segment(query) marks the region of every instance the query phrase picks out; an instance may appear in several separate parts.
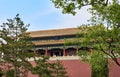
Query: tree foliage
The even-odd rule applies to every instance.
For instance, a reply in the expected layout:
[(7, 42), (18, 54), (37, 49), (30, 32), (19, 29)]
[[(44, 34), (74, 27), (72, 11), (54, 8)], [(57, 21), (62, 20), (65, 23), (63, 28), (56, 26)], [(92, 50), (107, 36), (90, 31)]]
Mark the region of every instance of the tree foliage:
[(45, 56), (40, 56), (42, 57), (37, 60), (35, 59), (36, 66), (33, 68), (33, 74), (38, 74), (39, 76), (40, 77), (68, 77), (67, 74), (67, 73), (61, 62), (57, 60), (56, 62), (49, 62), (48, 60), (49, 58)]
[(98, 51), (94, 50), (90, 53), (86, 52), (83, 50), (84, 51), (79, 51), (78, 55), (81, 57), (82, 61), (84, 61), (90, 63), (91, 67), (91, 77), (109, 77), (108, 74), (109, 76), (108, 62), (108, 57), (106, 56), (107, 55), (102, 52), (97, 50)]
[(2, 55), (0, 60), (0, 64), (4, 66), (7, 69), (2, 69), (7, 71), (14, 70), (14, 77), (18, 77), (17, 76), (21, 77), (22, 74), (22, 77), (26, 77), (28, 70), (30, 70), (32, 66), (31, 65), (27, 59), (28, 58), (29, 58), (34, 55), (28, 52), (28, 50), (30, 50), (32, 46), (33, 45), (31, 41), (29, 41), (30, 39), (30, 37), (28, 33), (26, 33), (27, 29), (27, 27), (30, 25), (25, 25), (21, 19), (20, 18), (18, 13), (15, 18), (11, 19), (7, 19), (7, 22), (2, 24), (1, 27), (2, 29), (0, 31), (0, 37), (4, 39), (7, 43), (7, 45), (1, 44), (0, 51), (2, 53), (4, 53), (4, 55)]
[(83, 36), (84, 40), (83, 38), (83, 43), (81, 44), (87, 45), (91, 45), (92, 49), (98, 51), (100, 51), (104, 53), (108, 56), (112, 58), (115, 63), (120, 66), (120, 64), (117, 60), (117, 58), (120, 54), (120, 50), (119, 52), (120, 48), (120, 38), (119, 40), (120, 36), (119, 33), (120, 35), (120, 29), (118, 27), (114, 27), (109, 29), (105, 27), (101, 24), (101, 25), (92, 26), (90, 27), (88, 26), (84, 26), (80, 27), (81, 30), (85, 30), (82, 28), (86, 28), (87, 29), (87, 33)]
[(98, 5), (99, 6), (103, 5), (101, 6), (107, 6), (108, 5), (108, 1), (110, 0), (51, 0), (54, 4), (56, 8), (62, 8), (62, 12), (65, 13), (71, 14), (75, 15), (76, 11), (76, 9), (81, 9), (81, 7), (89, 5), (94, 6)]
[[(79, 33), (83, 34), (83, 36), (82, 43), (80, 45), (82, 46), (86, 46), (88, 49), (88, 50), (81, 50), (78, 52), (78, 54), (81, 58), (82, 60), (86, 62), (86, 61), (90, 63), (91, 67), (91, 71), (92, 71), (91, 77), (108, 77), (109, 72), (108, 69), (108, 54), (104, 54), (104, 53), (100, 47), (101, 46), (105, 48), (109, 47), (105, 44), (104, 40), (105, 42), (105, 39), (107, 39), (105, 35), (104, 37), (105, 31), (107, 34), (107, 32), (104, 26), (102, 25), (100, 26), (89, 26), (91, 27), (87, 26), (84, 26), (80, 27), (80, 31), (82, 31)], [(89, 49), (93, 49), (92, 50), (90, 53)], [(105, 52), (106, 52), (108, 53), (106, 49)], [(102, 38), (103, 37), (105, 38)]]
[(36, 66), (34, 67), (32, 72), (34, 73), (32, 74), (38, 74), (39, 76), (40, 77), (54, 77), (52, 76), (51, 63), (50, 63), (46, 61), (50, 58), (44, 56), (40, 56), (42, 57), (37, 60), (35, 59)]
[(68, 77), (67, 74), (66, 69), (63, 67), (62, 62), (61, 63), (58, 59), (56, 62), (52, 64), (53, 72), (54, 77)]
[[(118, 1), (117, 0), (113, 0), (113, 3), (112, 3), (106, 7), (101, 6), (97, 6), (91, 9), (91, 13), (93, 16), (91, 19), (91, 20), (93, 24), (93, 25), (97, 25), (93, 27), (95, 28), (91, 27), (88, 31), (88, 32), (89, 37), (87, 38), (93, 39), (91, 38), (96, 39), (94, 40), (98, 42), (97, 47), (97, 49), (101, 50), (103, 52), (113, 59), (114, 62), (119, 66), (120, 66), (120, 64), (117, 60), (118, 55), (120, 55), (120, 51), (119, 53), (120, 47), (120, 23), (119, 24), (120, 20), (120, 15), (119, 17), (120, 10), (119, 12), (120, 8), (120, 5)], [(105, 27), (101, 25), (104, 24), (105, 26)], [(90, 31), (91, 34), (89, 34)]]
[(120, 8), (120, 5), (118, 1), (117, 0), (113, 0), (113, 2), (107, 6), (96, 6), (90, 9), (90, 13), (92, 14), (91, 22), (97, 24), (103, 23), (104, 24), (108, 27), (113, 27), (118, 26), (119, 28), (120, 19), (120, 15), (119, 17), (120, 10), (119, 12)]
[(94, 51), (93, 51), (91, 55), (90, 61), (92, 72), (92, 76), (90, 77), (109, 77), (108, 74), (109, 74), (108, 67), (108, 60), (106, 56), (103, 52), (97, 51), (98, 52)]

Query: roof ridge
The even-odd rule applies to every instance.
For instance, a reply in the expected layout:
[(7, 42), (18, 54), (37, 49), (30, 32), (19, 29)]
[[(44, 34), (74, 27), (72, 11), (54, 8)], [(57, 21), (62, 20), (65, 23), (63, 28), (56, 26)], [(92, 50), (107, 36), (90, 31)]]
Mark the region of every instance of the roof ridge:
[(56, 31), (60, 30), (64, 30), (73, 29), (78, 29), (76, 28), (62, 28), (58, 29), (54, 29), (42, 30), (30, 31), (27, 32), (39, 32), (50, 31), (54, 31), (58, 30)]

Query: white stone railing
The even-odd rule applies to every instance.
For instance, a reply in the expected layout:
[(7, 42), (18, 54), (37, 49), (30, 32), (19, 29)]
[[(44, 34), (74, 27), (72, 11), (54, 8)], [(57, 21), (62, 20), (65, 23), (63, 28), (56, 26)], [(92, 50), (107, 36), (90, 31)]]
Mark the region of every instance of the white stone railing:
[[(53, 56), (55, 57), (50, 57), (49, 60), (77, 60), (81, 58), (78, 56), (55, 56), (57, 57)], [(34, 61), (34, 58), (29, 58), (31, 59), (27, 59), (30, 61)], [(36, 57), (36, 59), (39, 59), (41, 57)]]
[(48, 60), (77, 60), (81, 58), (78, 56), (58, 56), (54, 57), (55, 56), (49, 58), (51, 59)]

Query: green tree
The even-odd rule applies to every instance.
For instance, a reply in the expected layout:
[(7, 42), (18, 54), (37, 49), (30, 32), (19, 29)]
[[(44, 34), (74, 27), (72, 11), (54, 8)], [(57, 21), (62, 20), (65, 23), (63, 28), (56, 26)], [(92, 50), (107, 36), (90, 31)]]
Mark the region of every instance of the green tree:
[(30, 39), (30, 37), (28, 33), (26, 33), (27, 29), (27, 27), (30, 25), (24, 25), (23, 21), (20, 18), (18, 13), (15, 18), (11, 19), (7, 19), (7, 22), (2, 24), (1, 27), (2, 29), (0, 31), (0, 37), (4, 39), (7, 43), (6, 45), (2, 44), (1, 43), (0, 52), (5, 54), (1, 57), (3, 59), (0, 59), (0, 64), (3, 65), (5, 65), (3, 66), (7, 68), (4, 70), (8, 71), (13, 70), (14, 72), (14, 77), (26, 77), (28, 70), (30, 70), (32, 66), (27, 59), (28, 58), (32, 57), (35, 54), (31, 53), (30, 53), (27, 51), (31, 49), (33, 45), (31, 41), (29, 41)]
[(120, 66), (120, 64), (117, 59), (117, 58), (120, 54), (120, 46), (119, 48), (120, 44), (120, 40), (119, 37), (120, 39), (119, 33), (120, 35), (120, 29), (118, 27), (114, 27), (109, 29), (105, 27), (101, 24), (102, 25), (98, 25), (90, 27), (86, 26), (86, 27), (85, 26), (81, 27), (81, 31), (83, 27), (85, 28), (87, 29), (87, 33), (83, 36), (84, 40), (83, 38), (83, 43), (81, 44), (86, 45), (91, 45), (91, 46), (94, 50), (103, 52), (104, 53), (111, 58), (112, 58), (113, 61), (119, 66)]
[(52, 62), (48, 61), (49, 58), (45, 56), (40, 56), (42, 57), (37, 60), (36, 58), (35, 61), (36, 65), (33, 69), (32, 73), (34, 74), (38, 74), (39, 76), (40, 77), (68, 77), (67, 74), (66, 70), (65, 69), (61, 63), (60, 61)]
[(106, 56), (103, 52), (94, 50), (89, 54), (90, 53), (86, 52), (83, 50), (84, 51), (80, 51), (79, 54), (79, 55), (82, 59), (82, 61), (89, 62), (91, 66), (91, 74), (92, 72), (91, 77), (109, 77), (109, 73), (108, 64), (108, 57), (106, 57)]
[(56, 62), (52, 64), (53, 68), (53, 73), (54, 77), (68, 77), (67, 74), (67, 73), (61, 62), (58, 60)]
[(90, 61), (92, 72), (92, 76), (90, 77), (109, 77), (108, 74), (109, 74), (108, 67), (108, 58), (104, 56), (106, 56), (103, 52), (97, 51), (98, 52), (94, 51), (93, 51), (91, 55), (91, 57)]
[(53, 77), (52, 74), (51, 65), (52, 64), (47, 61), (49, 58), (45, 56), (40, 56), (42, 57), (37, 60), (35, 57), (35, 61), (36, 65), (33, 69), (32, 73), (34, 74), (38, 74), (39, 76), (40, 77)]
[[(97, 49), (101, 50), (103, 52), (109, 56), (110, 57), (111, 57), (114, 62), (119, 66), (120, 66), (120, 64), (117, 59), (117, 58), (120, 54), (119, 49), (120, 51), (120, 38), (119, 40), (120, 36), (120, 18), (119, 13), (120, 13), (119, 9), (120, 11), (120, 6), (117, 0), (113, 0), (113, 3), (112, 3), (106, 7), (98, 6), (95, 7), (91, 9), (91, 12), (93, 16), (91, 19), (93, 25), (98, 25), (96, 27), (94, 26), (93, 30), (92, 28), (89, 28), (88, 32), (92, 33), (87, 35), (89, 35), (88, 39), (89, 38), (92, 39), (93, 37), (94, 41), (96, 41), (100, 44), (97, 44)], [(105, 27), (103, 26), (102, 25), (102, 24), (106, 25)]]
[[(93, 57), (90, 57), (91, 60), (90, 63), (92, 67), (93, 68), (91, 68), (93, 72), (92, 73), (93, 77), (96, 77), (98, 76), (99, 77), (99, 75), (95, 74), (94, 71), (97, 72), (98, 69), (98, 73), (99, 71), (100, 72), (99, 70), (101, 70), (101, 73), (104, 71), (104, 73), (107, 73), (102, 75), (106, 75), (107, 75), (108, 71), (107, 72), (108, 67), (107, 69), (108, 62), (107, 61), (109, 60), (107, 60), (109, 57), (112, 58), (113, 61), (119, 66), (120, 66), (120, 64), (117, 59), (118, 56), (119, 58), (120, 52), (120, 46), (119, 48), (120, 44), (120, 40), (119, 37), (120, 39), (119, 33), (120, 35), (120, 29), (118, 27), (114, 27), (109, 29), (106, 27), (104, 27), (101, 23), (100, 25), (92, 26), (84, 26), (80, 27), (81, 31), (81, 33), (85, 34), (83, 36), (83, 37), (82, 41), (81, 46), (88, 46), (88, 48), (91, 48), (93, 52), (92, 51)], [(83, 53), (79, 52), (79, 55), (82, 56), (83, 60), (84, 58), (86, 62), (86, 59), (88, 59), (86, 56), (89, 56), (90, 54), (88, 55), (88, 53), (84, 52)], [(97, 54), (98, 53), (102, 53), (103, 54), (104, 52), (104, 56), (102, 56), (94, 54), (95, 50)], [(103, 64), (98, 64), (101, 62)], [(105, 62), (103, 61), (104, 59), (105, 61)], [(94, 74), (97, 75), (95, 76), (94, 75)], [(101, 74), (99, 73), (97, 74)], [(104, 76), (106, 77), (108, 76)], [(102, 58), (99, 58), (100, 57)], [(87, 60), (88, 61), (90, 60)]]

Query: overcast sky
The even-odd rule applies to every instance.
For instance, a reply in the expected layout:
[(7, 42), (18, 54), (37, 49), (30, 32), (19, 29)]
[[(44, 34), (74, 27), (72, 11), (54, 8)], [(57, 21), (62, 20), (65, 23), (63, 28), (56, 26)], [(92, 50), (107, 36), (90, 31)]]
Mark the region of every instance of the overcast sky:
[(56, 29), (63, 28), (67, 28), (76, 27), (82, 24), (84, 24), (88, 22), (86, 21), (90, 18), (90, 14), (87, 11), (87, 7), (82, 8), (75, 16), (66, 14), (62, 14), (62, 11), (59, 9), (57, 9), (55, 8), (53, 3), (49, 0), (0, 0), (0, 24), (3, 24), (1, 23), (6, 22), (6, 19), (13, 18), (15, 17), (18, 12), (20, 14), (20, 18), (24, 21), (25, 24), (30, 24), (29, 31), (41, 30)]

